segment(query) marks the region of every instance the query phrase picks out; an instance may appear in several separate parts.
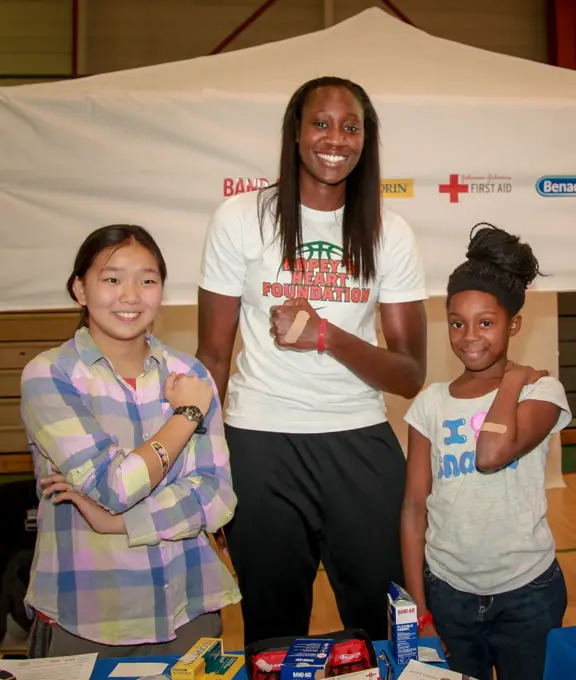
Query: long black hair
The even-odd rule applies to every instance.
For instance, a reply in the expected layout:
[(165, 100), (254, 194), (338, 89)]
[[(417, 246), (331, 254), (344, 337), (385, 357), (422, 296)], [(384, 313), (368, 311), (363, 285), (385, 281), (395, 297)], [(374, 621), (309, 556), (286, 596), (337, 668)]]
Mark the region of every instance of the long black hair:
[[(80, 247), (76, 256), (72, 272), (67, 281), (66, 288), (73, 301), (78, 302), (73, 287), (76, 279), (83, 280), (87, 272), (100, 252), (109, 249), (115, 250), (132, 241), (138, 243), (148, 250), (156, 261), (161, 279), (163, 285), (167, 275), (167, 269), (165, 261), (160, 249), (156, 242), (147, 230), (140, 226), (125, 224), (114, 224), (99, 228), (91, 233), (84, 241)], [(79, 327), (86, 326), (88, 322), (88, 310), (84, 306)]]
[(345, 203), (342, 228), (344, 261), (358, 278), (368, 281), (376, 275), (376, 249), (381, 233), (381, 215), (378, 117), (373, 105), (363, 88), (351, 81), (337, 77), (327, 76), (306, 82), (292, 95), (284, 115), (282, 130), (282, 144), (280, 166), (280, 175), (278, 183), (261, 190), (259, 197), (259, 216), (261, 228), (267, 211), (271, 213), (277, 234), (280, 239), (283, 260), (293, 269), (297, 254), (302, 245), (302, 229), (300, 209), (300, 188), (299, 181), (301, 161), (298, 146), (303, 108), (312, 92), (323, 87), (339, 87), (347, 89), (354, 95), (362, 107), (364, 120), (364, 143), (362, 152), (357, 164), (346, 180)]
[(470, 241), (466, 255), (467, 260), (456, 268), (449, 278), (447, 290), (447, 305), (456, 293), (468, 290), (478, 290), (492, 294), (511, 316), (516, 315), (524, 305), (526, 288), (540, 273), (538, 262), (529, 244), (521, 242), (519, 237), (486, 222), (482, 222), (474, 226), (470, 235)]

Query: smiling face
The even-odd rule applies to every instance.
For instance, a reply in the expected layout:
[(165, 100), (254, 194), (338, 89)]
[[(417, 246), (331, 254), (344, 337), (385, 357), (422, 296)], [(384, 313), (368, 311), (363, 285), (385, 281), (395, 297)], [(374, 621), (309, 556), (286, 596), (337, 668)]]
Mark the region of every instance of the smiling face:
[(506, 309), (500, 305), (494, 296), (483, 291), (468, 290), (455, 294), (450, 300), (448, 307), (449, 336), (452, 349), (468, 371), (478, 373), (500, 368), (506, 362), (509, 339), (519, 331), (522, 317), (515, 315), (512, 319)]
[(162, 301), (163, 286), (157, 262), (148, 249), (132, 240), (118, 247), (105, 249), (98, 254), (82, 280), (77, 278), (74, 284), (74, 292), (79, 303), (88, 309), (88, 326), (93, 339), (102, 351), (108, 355), (110, 347), (118, 347), (118, 344), (141, 342), (155, 319)]
[(360, 102), (346, 87), (326, 86), (312, 91), (303, 105), (298, 143), (301, 163), (300, 170), (300, 186), (301, 196), (310, 196), (326, 187), (334, 187), (342, 184), (355, 168), (362, 153), (364, 142), (364, 117)]

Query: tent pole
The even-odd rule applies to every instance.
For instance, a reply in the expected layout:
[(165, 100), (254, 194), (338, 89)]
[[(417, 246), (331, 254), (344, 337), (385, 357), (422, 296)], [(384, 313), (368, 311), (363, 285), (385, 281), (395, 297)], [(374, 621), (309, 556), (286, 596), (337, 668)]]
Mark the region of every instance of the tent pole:
[(88, 0), (73, 0), (72, 5), (72, 73), (74, 77), (85, 75), (87, 71), (86, 66), (86, 43), (87, 21), (87, 4)]
[(267, 0), (256, 10), (241, 24), (234, 30), (209, 53), (211, 55), (218, 54), (253, 23), (267, 10), (277, 1), (275, 0)]
[(415, 25), (395, 4), (392, 0), (381, 0), (384, 5), (389, 9), (400, 19), (404, 22), (410, 25), (415, 27)]
[(71, 25), (72, 33), (71, 56), (71, 71), (73, 76), (77, 76), (78, 72), (78, 0), (72, 0), (72, 27)]
[(571, 69), (576, 69), (576, 0), (548, 0), (547, 4), (548, 24), (548, 44), (549, 62), (554, 65)]
[(323, 6), (324, 10), (324, 28), (327, 28), (335, 24), (335, 4), (334, 0), (324, 0)]

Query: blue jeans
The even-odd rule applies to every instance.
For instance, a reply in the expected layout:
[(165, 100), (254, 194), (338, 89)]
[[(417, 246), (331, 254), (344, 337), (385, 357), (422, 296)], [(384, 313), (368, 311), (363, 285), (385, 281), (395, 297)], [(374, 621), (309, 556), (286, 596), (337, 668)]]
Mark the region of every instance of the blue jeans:
[(567, 595), (564, 577), (556, 558), (547, 570), (527, 585), (511, 591), (491, 596), (480, 596), (459, 591), (433, 574), (426, 564), (424, 569), (427, 603), (433, 617), (436, 628), (448, 651), (448, 662), (452, 670), (467, 674), (479, 680), (492, 680), (492, 667), (496, 668), (498, 680), (542, 680), (545, 660), (546, 638), (549, 630), (562, 626), (562, 620), (567, 604)]

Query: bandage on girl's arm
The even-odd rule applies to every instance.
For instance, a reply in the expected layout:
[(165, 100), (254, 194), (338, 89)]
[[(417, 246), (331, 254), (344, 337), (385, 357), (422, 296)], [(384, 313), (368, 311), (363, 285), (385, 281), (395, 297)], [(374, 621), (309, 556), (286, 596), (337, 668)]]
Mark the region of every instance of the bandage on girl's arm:
[(500, 434), (505, 434), (508, 430), (507, 426), (503, 424), (485, 421), (481, 427), (481, 431), (490, 432)]
[(560, 410), (558, 406), (551, 402), (528, 398), (522, 401), (520, 399), (525, 380), (524, 376), (511, 371), (506, 373), (503, 377), (493, 402), (488, 411), (476, 443), (476, 468), (481, 472), (493, 472), (507, 466), (533, 450), (548, 436), (558, 418)]

